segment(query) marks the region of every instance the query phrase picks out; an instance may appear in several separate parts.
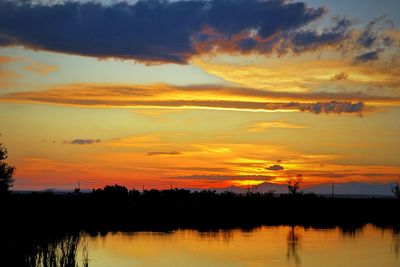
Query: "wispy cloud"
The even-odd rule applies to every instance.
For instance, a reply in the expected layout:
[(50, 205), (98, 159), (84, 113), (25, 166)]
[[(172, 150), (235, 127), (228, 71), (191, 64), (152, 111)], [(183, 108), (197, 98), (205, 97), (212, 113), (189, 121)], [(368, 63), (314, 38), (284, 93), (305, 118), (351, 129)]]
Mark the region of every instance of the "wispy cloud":
[(66, 144), (79, 145), (89, 145), (99, 143), (102, 141), (99, 139), (74, 139), (72, 140), (64, 140), (65, 145)]
[(307, 128), (306, 126), (295, 124), (288, 123), (282, 122), (257, 122), (250, 127), (249, 131), (252, 132), (262, 132), (272, 128), (295, 129), (300, 129)]
[(0, 55), (0, 64), (5, 64), (13, 62), (20, 60), (19, 59), (15, 57), (4, 56)]
[[(263, 96), (267, 98), (281, 96), (292, 97), (298, 99), (303, 96), (308, 97), (322, 101), (327, 99), (334, 100), (354, 100), (367, 101), (368, 96), (376, 99), (382, 97), (400, 98), (398, 75), (400, 71), (398, 58), (384, 64), (354, 64), (353, 58), (346, 60), (332, 58), (321, 56), (316, 53), (311, 57), (301, 57), (293, 59), (288, 57), (274, 58), (263, 60), (258, 57), (252, 57), (253, 64), (242, 64), (248, 60), (244, 58), (242, 62), (237, 61), (227, 63), (217, 58), (209, 60), (201, 59), (194, 60), (193, 63), (211, 74), (222, 78), (226, 80), (247, 88), (254, 88), (264, 90)], [(272, 96), (270, 92), (276, 92), (278, 95)], [(248, 91), (248, 95), (252, 94)]]
[(177, 155), (181, 154), (180, 152), (176, 151), (156, 151), (152, 152), (148, 152), (147, 155), (150, 156), (159, 156), (168, 155), (166, 156), (171, 155)]
[(58, 67), (56, 66), (49, 65), (38, 62), (33, 62), (33, 63), (23, 68), (27, 71), (29, 71), (41, 76), (45, 76), (52, 72), (54, 72), (58, 70)]
[(16, 62), (17, 61), (21, 59), (13, 57), (5, 56), (1, 56), (0, 54), (0, 88), (5, 88), (11, 85), (16, 79), (20, 77), (18, 73), (13, 70), (8, 69), (6, 66), (10, 63)]
[(173, 178), (178, 179), (199, 180), (205, 181), (210, 180), (224, 181), (239, 180), (239, 181), (244, 180), (252, 180), (263, 181), (270, 180), (276, 177), (272, 176), (262, 175), (189, 175), (187, 176), (182, 176), (170, 177)]
[(372, 51), (361, 54), (355, 57), (354, 62), (355, 64), (364, 63), (369, 61), (373, 61), (378, 59), (380, 53), (384, 52), (383, 51), (382, 49), (379, 49)]

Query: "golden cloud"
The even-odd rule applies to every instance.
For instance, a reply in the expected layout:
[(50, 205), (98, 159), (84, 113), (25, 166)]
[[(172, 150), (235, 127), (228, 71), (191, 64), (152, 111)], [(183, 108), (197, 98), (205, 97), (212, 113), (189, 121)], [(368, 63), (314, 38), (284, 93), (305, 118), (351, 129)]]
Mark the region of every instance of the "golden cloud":
[(274, 128), (294, 129), (300, 129), (307, 128), (307, 126), (282, 122), (257, 122), (252, 125), (249, 130), (251, 132), (263, 132), (269, 129)]
[[(346, 61), (336, 57), (323, 57), (315, 55), (296, 57), (272, 57), (267, 60), (253, 57), (250, 57), (232, 60), (222, 57), (214, 59), (206, 58), (199, 58), (192, 60), (192, 63), (210, 74), (220, 77), (227, 81), (249, 88), (255, 88), (274, 92), (297, 93), (299, 96), (302, 93), (328, 93), (333, 92), (383, 96), (394, 97), (400, 97), (398, 75), (400, 71), (400, 65), (395, 62), (389, 63), (378, 62), (373, 64), (368, 64), (354, 65), (352, 61)], [(251, 62), (246, 64), (242, 62)]]
[(344, 93), (336, 92), (332, 93), (318, 92), (303, 93), (295, 92), (277, 92), (251, 88), (212, 86), (171, 86), (162, 84), (146, 85), (93, 84), (72, 84), (52, 88), (42, 91), (38, 91), (11, 93), (5, 95), (0, 98), (0, 102), (27, 103), (34, 103), (88, 107), (136, 108), (201, 109), (216, 109), (267, 112), (285, 111), (289, 112), (298, 111), (318, 113), (363, 113), (373, 110), (366, 103), (370, 102), (385, 105), (396, 103), (400, 103), (400, 98), (395, 97), (372, 95), (357, 93)]

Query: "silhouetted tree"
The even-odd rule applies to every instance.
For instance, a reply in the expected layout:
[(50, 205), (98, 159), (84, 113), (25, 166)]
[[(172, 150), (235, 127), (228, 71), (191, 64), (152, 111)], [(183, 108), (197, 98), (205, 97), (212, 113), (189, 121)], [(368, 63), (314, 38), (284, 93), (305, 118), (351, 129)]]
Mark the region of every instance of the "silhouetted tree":
[(295, 176), (297, 177), (292, 177), (288, 178), (287, 182), (288, 186), (288, 190), (290, 195), (296, 195), (300, 193), (299, 190), (301, 182), (302, 184), (303, 178), (301, 174), (299, 174)]
[(108, 195), (119, 196), (127, 196), (128, 194), (128, 190), (125, 186), (121, 186), (121, 185), (116, 184), (114, 185), (106, 185), (103, 190), (104, 193)]
[(139, 197), (140, 195), (140, 191), (139, 191), (135, 189), (131, 189), (133, 190), (129, 190), (129, 195), (135, 197)]
[(400, 181), (396, 181), (394, 185), (392, 185), (391, 190), (396, 198), (400, 199)]
[(13, 178), (15, 167), (9, 164), (5, 161), (7, 158), (7, 150), (1, 142), (0, 143), (0, 194), (4, 194), (9, 192), (11, 186), (12, 188), (14, 180)]

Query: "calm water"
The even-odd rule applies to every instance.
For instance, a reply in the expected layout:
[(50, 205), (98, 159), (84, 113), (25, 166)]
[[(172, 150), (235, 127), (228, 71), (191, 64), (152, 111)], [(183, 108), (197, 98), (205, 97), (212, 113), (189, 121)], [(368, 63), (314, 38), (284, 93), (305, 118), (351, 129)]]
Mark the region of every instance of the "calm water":
[(190, 230), (179, 230), (169, 233), (146, 232), (124, 233), (109, 233), (104, 236), (88, 237), (84, 238), (89, 254), (89, 266), (248, 266), (330, 266), (334, 267), (345, 266), (357, 267), (374, 266), (400, 266), (400, 236), (398, 232), (377, 228), (371, 225), (367, 225), (361, 229), (345, 231), (339, 228), (325, 230), (286, 226), (257, 228), (251, 231), (236, 230), (213, 232), (201, 232)]

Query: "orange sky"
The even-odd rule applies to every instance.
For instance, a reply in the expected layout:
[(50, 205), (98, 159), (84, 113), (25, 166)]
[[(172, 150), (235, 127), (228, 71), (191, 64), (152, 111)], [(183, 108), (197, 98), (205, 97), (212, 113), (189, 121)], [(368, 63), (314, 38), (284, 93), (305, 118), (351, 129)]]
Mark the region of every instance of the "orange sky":
[[(190, 36), (194, 46), (189, 56), (184, 53), (186, 62), (172, 62), (160, 55), (160, 63), (141, 58), (106, 57), (55, 50), (44, 46), (35, 48), (24, 43), (0, 46), (0, 126), (1, 140), (9, 149), (9, 161), (17, 167), (15, 189), (74, 188), (79, 181), (82, 188), (93, 188), (116, 183), (140, 189), (145, 188), (195, 187), (208, 188), (255, 185), (264, 182), (285, 183), (287, 178), (301, 173), (304, 178), (304, 186), (333, 182), (338, 183), (351, 181), (383, 183), (398, 180), (400, 173), (400, 89), (399, 85), (400, 61), (400, 38), (398, 21), (388, 22), (382, 18), (374, 20), (371, 14), (392, 7), (389, 3), (376, 4), (378, 8), (353, 17), (352, 23), (339, 39), (322, 44), (324, 32), (338, 33), (334, 26), (340, 7), (330, 2), (329, 11), (315, 24), (319, 46), (310, 42), (310, 48), (296, 46), (296, 38), (279, 31), (265, 39), (256, 29), (242, 31), (229, 37), (208, 26)], [(259, 44), (254, 50), (240, 50), (239, 43), (251, 37)], [(375, 46), (363, 47), (360, 41), (366, 33), (374, 38)], [(274, 42), (267, 54), (260, 48), (269, 42)], [(7, 28), (0, 27), (0, 37), (10, 34)], [(300, 27), (292, 36), (297, 36), (305, 32), (307, 28)], [(207, 35), (206, 43), (196, 40), (199, 34)], [(307, 1), (309, 7), (319, 6), (319, 1)]]

